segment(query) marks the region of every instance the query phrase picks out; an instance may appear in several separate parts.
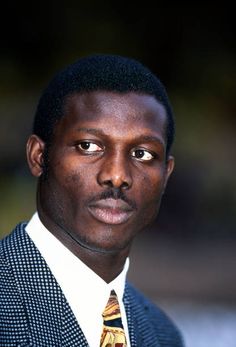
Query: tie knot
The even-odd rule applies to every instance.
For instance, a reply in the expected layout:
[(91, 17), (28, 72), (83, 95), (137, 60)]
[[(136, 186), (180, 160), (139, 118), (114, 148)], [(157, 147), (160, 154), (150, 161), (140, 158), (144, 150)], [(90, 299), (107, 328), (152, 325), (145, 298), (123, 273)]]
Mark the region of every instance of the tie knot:
[(120, 317), (120, 309), (118, 299), (116, 294), (114, 290), (112, 290), (110, 294), (110, 296), (104, 311), (103, 314), (104, 321), (105, 320), (112, 320)]

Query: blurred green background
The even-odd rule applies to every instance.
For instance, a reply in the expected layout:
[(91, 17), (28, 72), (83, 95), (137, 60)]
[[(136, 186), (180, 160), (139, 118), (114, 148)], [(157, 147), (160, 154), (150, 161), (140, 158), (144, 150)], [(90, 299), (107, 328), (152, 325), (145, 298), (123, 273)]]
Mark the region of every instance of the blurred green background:
[(236, 252), (235, 210), (236, 206), (236, 162), (235, 158), (236, 136), (236, 116), (235, 13), (229, 3), (189, 3), (151, 2), (140, 3), (101, 1), (43, 1), (37, 2), (12, 1), (1, 4), (0, 105), (1, 122), (0, 135), (0, 163), (1, 167), (0, 184), (1, 197), (0, 204), (0, 234), (5, 236), (18, 222), (29, 218), (35, 209), (35, 193), (36, 183), (29, 174), (25, 158), (25, 142), (31, 130), (32, 121), (39, 96), (49, 80), (59, 69), (85, 55), (93, 53), (111, 53), (129, 56), (141, 61), (157, 74), (167, 88), (175, 114), (177, 127), (176, 141), (173, 150), (176, 160), (176, 168), (165, 195), (159, 216), (153, 228), (138, 238), (132, 252), (133, 264), (129, 277), (144, 291), (154, 297), (172, 298), (223, 302), (230, 305), (236, 304), (236, 282), (235, 278)]

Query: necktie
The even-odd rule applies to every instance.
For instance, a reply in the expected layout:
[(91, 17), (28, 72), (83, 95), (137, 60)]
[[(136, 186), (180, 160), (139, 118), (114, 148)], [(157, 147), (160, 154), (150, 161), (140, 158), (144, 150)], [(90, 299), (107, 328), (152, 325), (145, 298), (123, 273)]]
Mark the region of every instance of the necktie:
[(112, 290), (107, 304), (103, 313), (103, 330), (100, 343), (100, 347), (127, 347), (126, 339), (122, 323), (120, 309), (118, 301), (116, 294), (114, 290)]

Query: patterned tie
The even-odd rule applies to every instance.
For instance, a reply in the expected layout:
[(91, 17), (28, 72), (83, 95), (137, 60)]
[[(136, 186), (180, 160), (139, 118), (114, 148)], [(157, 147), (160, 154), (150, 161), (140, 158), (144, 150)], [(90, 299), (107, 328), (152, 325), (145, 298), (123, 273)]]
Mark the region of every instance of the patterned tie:
[(104, 318), (103, 326), (103, 330), (100, 343), (100, 347), (126, 347), (127, 345), (126, 339), (122, 323), (120, 309), (118, 301), (117, 296), (114, 290), (112, 290), (107, 304), (103, 313), (103, 320)]

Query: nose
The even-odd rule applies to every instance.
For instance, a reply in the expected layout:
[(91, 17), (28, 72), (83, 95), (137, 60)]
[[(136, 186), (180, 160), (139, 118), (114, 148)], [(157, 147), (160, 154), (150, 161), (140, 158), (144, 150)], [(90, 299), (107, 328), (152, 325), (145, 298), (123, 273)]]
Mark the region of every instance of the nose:
[(120, 154), (118, 154), (108, 158), (102, 163), (101, 168), (98, 174), (97, 179), (98, 183), (103, 187), (110, 188), (118, 188), (126, 190), (131, 188), (132, 184), (132, 179), (127, 158), (126, 158)]

